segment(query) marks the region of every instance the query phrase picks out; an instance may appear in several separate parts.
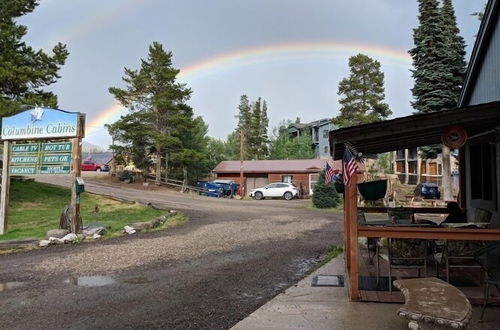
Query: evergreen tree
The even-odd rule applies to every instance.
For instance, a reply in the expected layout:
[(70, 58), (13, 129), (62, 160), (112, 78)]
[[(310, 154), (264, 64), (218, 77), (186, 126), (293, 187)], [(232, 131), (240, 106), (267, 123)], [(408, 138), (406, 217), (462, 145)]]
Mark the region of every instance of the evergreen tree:
[(446, 62), (449, 57), (449, 53), (446, 49), (446, 39), (443, 29), (443, 17), (440, 12), (437, 0), (419, 0), (419, 21), (420, 25), (414, 31), (414, 41), (415, 47), (408, 52), (412, 55), (414, 69), (411, 71), (415, 82), (412, 91), (414, 98), (412, 105), (417, 112), (429, 112), (442, 110), (445, 104), (449, 104), (456, 99), (453, 91), (449, 90), (446, 80), (447, 71), (446, 66)]
[(269, 121), (267, 113), (267, 104), (265, 100), (262, 103), (262, 105), (261, 118), (259, 126), (259, 147), (258, 151), (259, 159), (263, 159), (268, 156), (269, 152), (269, 142), (270, 142), (268, 134), (268, 129)]
[(27, 33), (27, 27), (16, 23), (18, 18), (33, 11), (38, 4), (38, 0), (18, 0), (14, 1), (0, 1), (0, 117), (10, 115), (19, 111), (19, 107), (24, 104), (31, 105), (42, 105), (52, 107), (57, 107), (57, 96), (51, 92), (44, 91), (43, 88), (56, 82), (59, 77), (58, 71), (65, 62), (69, 53), (64, 45), (59, 43), (54, 46), (50, 55), (41, 50), (35, 50), (22, 40)]
[(321, 171), (319, 177), (319, 178), (315, 186), (314, 185), (312, 200), (314, 206), (318, 208), (334, 208), (341, 204), (342, 198), (336, 190), (333, 182), (328, 183), (330, 184), (325, 184), (325, 171)]
[[(412, 105), (418, 112), (431, 112), (456, 107), (465, 74), (465, 41), (459, 34), (455, 15), (451, 0), (443, 0), (443, 6), (439, 8), (437, 0), (419, 0), (419, 26), (414, 31), (414, 41), (415, 47), (409, 51), (413, 59), (414, 70), (412, 70), (415, 83), (412, 91), (414, 98)], [(451, 199), (450, 158), (450, 151), (448, 147), (437, 145), (421, 147), (421, 157), (425, 159), (436, 157), (438, 153), (442, 152), (443, 162), (443, 182), (445, 199)]]
[(251, 103), (246, 95), (242, 95), (240, 99), (240, 103), (238, 107), (239, 112), (236, 118), (238, 118), (238, 123), (235, 131), (228, 136), (228, 141), (233, 149), (233, 154), (237, 154), (239, 160), (240, 140), (240, 133), (242, 130), (244, 137), (244, 159), (265, 159), (268, 155), (268, 148), (269, 140), (267, 130), (268, 132), (268, 125), (267, 106), (266, 102), (259, 97), (256, 101)]
[[(154, 42), (149, 48), (148, 59), (141, 59), (141, 66), (139, 70), (125, 69), (125, 75), (122, 79), (127, 84), (124, 89), (113, 87), (108, 89), (121, 104), (129, 110), (129, 114), (114, 124), (116, 128), (134, 121), (138, 127), (129, 127), (133, 132), (141, 130), (132, 136), (130, 132), (125, 132), (121, 135), (127, 139), (117, 141), (133, 145), (138, 143), (143, 146), (143, 159), (149, 159), (152, 154), (156, 161), (156, 180), (158, 184), (161, 180), (162, 164), (162, 157), (167, 161), (170, 153), (182, 148), (182, 142), (178, 135), (178, 130), (188, 125), (192, 118), (192, 110), (183, 104), (190, 98), (191, 90), (184, 85), (175, 81), (179, 70), (172, 67), (172, 53), (165, 51), (160, 43)], [(169, 172), (166, 164), (165, 173)]]
[(171, 171), (171, 175), (178, 178), (182, 178), (183, 182), (186, 184), (209, 174), (212, 169), (208, 160), (208, 127), (200, 116), (193, 119), (193, 113), (192, 108), (186, 105), (181, 106), (185, 108), (186, 112), (190, 114), (191, 120), (185, 122), (185, 125), (178, 127), (174, 135), (178, 137), (181, 142), (181, 147), (172, 152), (170, 156), (171, 162), (171, 166), (174, 171)]
[(289, 121), (282, 121), (279, 126), (273, 129), (273, 133), (274, 137), (271, 139), (270, 146), (270, 159), (313, 159), (315, 156), (313, 148), (312, 149), (313, 142), (312, 138), (306, 130), (299, 136), (292, 138), (290, 136), (289, 129), (291, 122)]
[(380, 63), (363, 54), (359, 54), (349, 58), (350, 75), (339, 83), (338, 93), (341, 97), (339, 101), (341, 106), (339, 115), (332, 120), (339, 127), (344, 127), (379, 121), (387, 118), (392, 112), (387, 104), (383, 102), (385, 96), (384, 79), (384, 75), (380, 70)]

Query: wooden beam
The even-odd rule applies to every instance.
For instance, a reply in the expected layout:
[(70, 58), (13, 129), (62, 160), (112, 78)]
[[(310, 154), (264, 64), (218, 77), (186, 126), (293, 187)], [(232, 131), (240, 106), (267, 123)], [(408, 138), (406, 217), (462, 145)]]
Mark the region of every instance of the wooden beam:
[(458, 240), (469, 240), (492, 241), (500, 241), (500, 229), (480, 229), (458, 228), (439, 228), (417, 227), (397, 227), (361, 226), (358, 230), (359, 237), (375, 237), (398, 238), (427, 239)]
[(9, 203), (10, 183), (10, 165), (11, 141), (4, 141), (3, 159), (2, 178), (1, 184), (0, 203), (0, 235), (4, 235), (8, 229), (8, 207)]
[(72, 172), (72, 178), (73, 178), (71, 194), (71, 200), (72, 218), (73, 218), (71, 231), (76, 234), (79, 233), (81, 225), (80, 218), (80, 205), (79, 194), (76, 193), (76, 178), (81, 176), (81, 137), (76, 138), (72, 139), (72, 153), (73, 157)]
[(357, 209), (357, 175), (352, 175), (350, 186), (346, 187), (348, 204), (349, 214), (348, 220), (349, 230), (348, 234), (349, 238), (349, 249), (350, 259), (349, 276), (350, 280), (349, 291), (350, 298), (352, 301), (356, 301), (360, 299), (359, 284), (359, 267), (358, 236)]
[[(422, 207), (412, 206), (410, 207), (398, 207), (394, 209), (399, 210), (411, 210), (415, 213), (419, 213), (440, 214), (445, 214), (449, 213), (449, 212), (446, 207)], [(365, 213), (387, 213), (387, 212), (389, 208), (387, 207), (382, 206), (380, 207), (376, 206), (372, 207), (371, 206), (365, 207), (367, 206), (363, 207), (359, 207), (359, 210), (364, 212)]]

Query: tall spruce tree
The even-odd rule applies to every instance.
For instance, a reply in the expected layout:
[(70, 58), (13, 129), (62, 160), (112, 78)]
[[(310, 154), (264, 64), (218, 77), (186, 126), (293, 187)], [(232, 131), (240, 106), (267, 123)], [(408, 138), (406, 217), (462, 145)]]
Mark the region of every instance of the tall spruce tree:
[(381, 71), (379, 62), (363, 54), (359, 54), (349, 58), (350, 75), (339, 83), (338, 90), (338, 94), (340, 98), (339, 102), (341, 106), (339, 115), (332, 120), (339, 127), (344, 127), (379, 121), (385, 119), (393, 113), (387, 104), (383, 102), (385, 97), (384, 79), (384, 75)]
[(256, 101), (251, 103), (246, 95), (242, 95), (240, 99), (240, 103), (238, 107), (239, 112), (236, 116), (238, 123), (235, 131), (228, 136), (228, 144), (234, 149), (232, 153), (239, 155), (240, 143), (240, 132), (243, 132), (244, 138), (244, 159), (265, 159), (268, 155), (268, 149), (269, 139), (267, 131), (268, 131), (268, 124), (267, 105), (266, 101), (259, 97)]
[[(412, 72), (415, 82), (412, 91), (414, 98), (412, 105), (418, 112), (431, 112), (456, 107), (465, 72), (465, 43), (459, 32), (453, 7), (451, 0), (443, 0), (443, 6), (439, 8), (437, 0), (419, 0), (419, 25), (414, 31), (414, 41), (415, 47), (409, 51), (413, 59), (414, 70)], [(436, 157), (438, 153), (442, 151), (443, 165), (443, 177), (444, 199), (452, 199), (450, 164), (450, 150), (447, 146), (434, 145), (421, 148), (421, 154), (424, 159)]]
[[(172, 53), (165, 51), (160, 43), (154, 42), (149, 48), (148, 59), (141, 59), (141, 66), (139, 70), (125, 69), (123, 80), (126, 84), (125, 88), (110, 87), (109, 91), (123, 106), (129, 110), (129, 114), (116, 123), (115, 127), (120, 127), (127, 118), (127, 122), (137, 123), (137, 127), (129, 126), (132, 131), (141, 130), (136, 135), (130, 136), (130, 132), (123, 132), (123, 137), (128, 137), (122, 143), (136, 144), (140, 142), (134, 138), (141, 138), (140, 144), (144, 146), (144, 159), (149, 159), (154, 154), (156, 161), (156, 182), (160, 184), (162, 168), (162, 157), (168, 162), (169, 154), (182, 147), (182, 141), (176, 134), (179, 128), (185, 126), (192, 118), (192, 111), (183, 104), (190, 98), (191, 90), (185, 85), (176, 81), (179, 70), (172, 67)], [(168, 165), (165, 166), (165, 173), (168, 173)]]
[(17, 18), (32, 12), (38, 4), (38, 0), (18, 0), (14, 1), (0, 1), (0, 117), (13, 114), (19, 111), (19, 107), (24, 104), (31, 105), (38, 104), (57, 108), (57, 96), (51, 92), (44, 91), (43, 88), (56, 82), (59, 77), (58, 71), (65, 62), (69, 54), (65, 45), (58, 43), (54, 46), (50, 55), (41, 50), (36, 50), (29, 46), (22, 40), (28, 32), (27, 27), (17, 23)]

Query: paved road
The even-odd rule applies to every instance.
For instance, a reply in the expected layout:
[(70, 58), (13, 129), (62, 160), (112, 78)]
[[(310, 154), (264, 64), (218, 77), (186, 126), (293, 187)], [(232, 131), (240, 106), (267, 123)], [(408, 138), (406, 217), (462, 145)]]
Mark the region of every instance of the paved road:
[[(304, 200), (290, 201), (273, 200), (259, 201), (243, 201), (216, 199), (182, 194), (155, 187), (150, 190), (139, 190), (123, 184), (98, 183), (95, 178), (87, 177), (86, 191), (113, 196), (143, 203), (151, 203), (157, 207), (181, 210), (189, 215), (190, 221), (184, 225), (168, 230), (73, 246), (61, 246), (0, 257), (0, 329), (72, 328), (77, 329), (100, 328), (140, 329), (144, 328), (195, 329), (228, 329), (287, 287), (295, 283), (320, 262), (328, 246), (340, 244), (342, 227), (341, 214), (308, 209)], [(70, 178), (54, 176), (40, 179), (54, 184), (69, 185)], [(9, 288), (19, 285), (16, 289), (5, 290), (7, 281)]]

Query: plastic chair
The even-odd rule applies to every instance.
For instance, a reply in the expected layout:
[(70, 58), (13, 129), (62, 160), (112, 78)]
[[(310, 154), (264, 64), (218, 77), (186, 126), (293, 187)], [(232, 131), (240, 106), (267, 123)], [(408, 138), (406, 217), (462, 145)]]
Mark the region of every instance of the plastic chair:
[(500, 243), (491, 243), (478, 250), (474, 255), (474, 256), (481, 266), (485, 274), (484, 281), (484, 302), (481, 313), (480, 321), (483, 321), (485, 310), (488, 303), (489, 291), (490, 285), (494, 285), (500, 294)]

